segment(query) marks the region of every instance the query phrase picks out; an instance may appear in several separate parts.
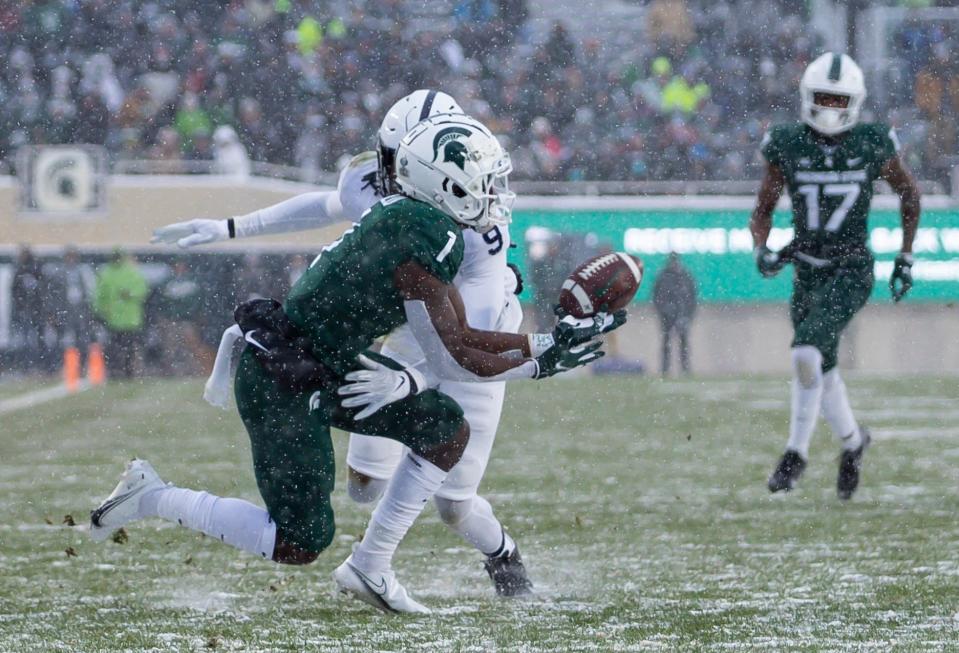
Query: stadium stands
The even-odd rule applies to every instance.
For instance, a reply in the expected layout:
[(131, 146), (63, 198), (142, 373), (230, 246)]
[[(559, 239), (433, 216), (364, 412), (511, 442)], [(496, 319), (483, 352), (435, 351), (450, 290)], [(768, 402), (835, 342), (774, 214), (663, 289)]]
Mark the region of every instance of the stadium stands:
[[(806, 3), (753, 0), (651, 0), (647, 2), (596, 2), (586, 12), (571, 10), (572, 3), (529, 3), (524, 0), (467, 0), (423, 3), (406, 0), (249, 0), (220, 4), (189, 0), (39, 0), (32, 3), (0, 2), (0, 98), (0, 156), (10, 163), (18, 145), (75, 142), (105, 144), (115, 159), (213, 159), (215, 127), (230, 124), (253, 160), (300, 166), (312, 170), (335, 170), (340, 155), (368, 148), (374, 128), (388, 104), (415, 87), (440, 86), (454, 94), (469, 112), (494, 125), (513, 151), (517, 179), (554, 180), (608, 179), (633, 180), (756, 178), (755, 146), (769, 122), (795, 117), (797, 80), (811, 54), (825, 46), (806, 15)], [(901, 82), (898, 94), (884, 93), (876, 113), (909, 123), (910, 160), (923, 177), (944, 179), (957, 145), (949, 117), (959, 111), (956, 67), (949, 52), (954, 21), (902, 22), (891, 34)]]

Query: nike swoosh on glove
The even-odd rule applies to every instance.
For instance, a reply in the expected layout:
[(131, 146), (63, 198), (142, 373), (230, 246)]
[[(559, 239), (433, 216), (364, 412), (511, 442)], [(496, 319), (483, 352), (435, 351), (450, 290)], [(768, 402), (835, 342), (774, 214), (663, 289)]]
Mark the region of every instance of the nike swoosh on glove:
[(358, 362), (366, 369), (351, 372), (345, 375), (345, 380), (349, 382), (339, 387), (337, 393), (344, 398), (340, 405), (344, 408), (364, 408), (353, 418), (358, 421), (369, 417), (388, 404), (401, 400), (411, 395), (418, 394), (427, 389), (425, 377), (417, 370), (408, 367), (399, 372), (362, 354), (357, 357)]

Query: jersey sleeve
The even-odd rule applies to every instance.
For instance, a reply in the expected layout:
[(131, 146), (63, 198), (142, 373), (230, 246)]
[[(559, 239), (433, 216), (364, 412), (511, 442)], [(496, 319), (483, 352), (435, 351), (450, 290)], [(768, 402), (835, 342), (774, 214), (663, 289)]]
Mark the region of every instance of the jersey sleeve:
[(778, 127), (774, 127), (767, 131), (764, 135), (760, 145), (760, 152), (765, 160), (772, 165), (781, 166), (783, 158), (782, 132)]

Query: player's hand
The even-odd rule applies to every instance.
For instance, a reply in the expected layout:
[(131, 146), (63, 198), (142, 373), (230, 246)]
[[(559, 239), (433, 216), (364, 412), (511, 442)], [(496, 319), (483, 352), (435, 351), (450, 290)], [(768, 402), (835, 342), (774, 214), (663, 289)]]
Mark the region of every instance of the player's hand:
[(907, 293), (911, 288), (913, 284), (913, 279), (911, 270), (914, 260), (913, 254), (901, 253), (895, 258), (894, 268), (889, 283), (889, 287), (894, 301), (899, 302)]
[(765, 278), (771, 278), (777, 275), (789, 260), (778, 252), (774, 252), (764, 245), (754, 248), (754, 255), (759, 272)]
[(200, 219), (195, 219), (188, 221), (176, 223), (156, 229), (150, 242), (154, 244), (158, 243), (175, 244), (184, 249), (194, 246), (229, 239), (229, 232), (226, 220)]
[(570, 348), (559, 345), (555, 345), (539, 356), (535, 358), (537, 369), (533, 379), (542, 379), (583, 366), (601, 358), (606, 353), (600, 350), (602, 342), (594, 341)]
[(361, 411), (355, 415), (354, 420), (362, 420), (369, 417), (388, 404), (401, 400), (413, 394), (418, 394), (426, 389), (426, 381), (422, 374), (413, 368), (406, 368), (402, 371), (393, 369), (363, 355), (356, 358), (365, 369), (346, 373), (345, 380), (350, 382), (339, 387), (337, 393), (345, 398), (341, 402), (342, 408), (351, 408), (364, 407)]
[(530, 352), (534, 358), (545, 352), (555, 345), (569, 348), (589, 342), (593, 340), (600, 335), (610, 332), (623, 325), (627, 319), (627, 313), (625, 308), (612, 313), (600, 312), (590, 318), (576, 318), (570, 315), (565, 315), (558, 321), (552, 333), (529, 334)]

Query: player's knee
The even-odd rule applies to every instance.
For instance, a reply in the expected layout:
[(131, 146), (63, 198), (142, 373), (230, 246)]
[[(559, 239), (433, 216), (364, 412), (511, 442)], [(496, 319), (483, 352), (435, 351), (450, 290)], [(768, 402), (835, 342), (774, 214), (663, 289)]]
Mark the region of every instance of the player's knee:
[(277, 531), (272, 560), (280, 564), (295, 565), (306, 565), (314, 562), (325, 549), (329, 547), (333, 540), (335, 529), (331, 527), (323, 529), (305, 536), (301, 532), (298, 537), (280, 527)]
[(316, 550), (312, 548), (304, 548), (278, 540), (274, 550), (273, 561), (281, 564), (301, 566), (309, 564), (315, 561), (321, 553), (322, 549)]
[(804, 388), (812, 388), (817, 386), (822, 380), (822, 366), (823, 358), (821, 353), (815, 346), (807, 345), (799, 345), (792, 348), (792, 357), (793, 369), (797, 379)]
[(470, 430), (468, 422), (462, 418), (451, 437), (445, 438), (441, 443), (423, 451), (415, 452), (426, 460), (447, 472), (460, 460), (468, 443)]
[(364, 504), (371, 503), (379, 499), (384, 492), (388, 482), (386, 479), (382, 479), (374, 478), (350, 468), (349, 467), (348, 482), (348, 495), (354, 502)]
[(469, 515), (472, 510), (472, 498), (465, 500), (452, 500), (439, 497), (434, 497), (434, 501), (441, 520), (447, 525), (455, 528), (459, 524)]

